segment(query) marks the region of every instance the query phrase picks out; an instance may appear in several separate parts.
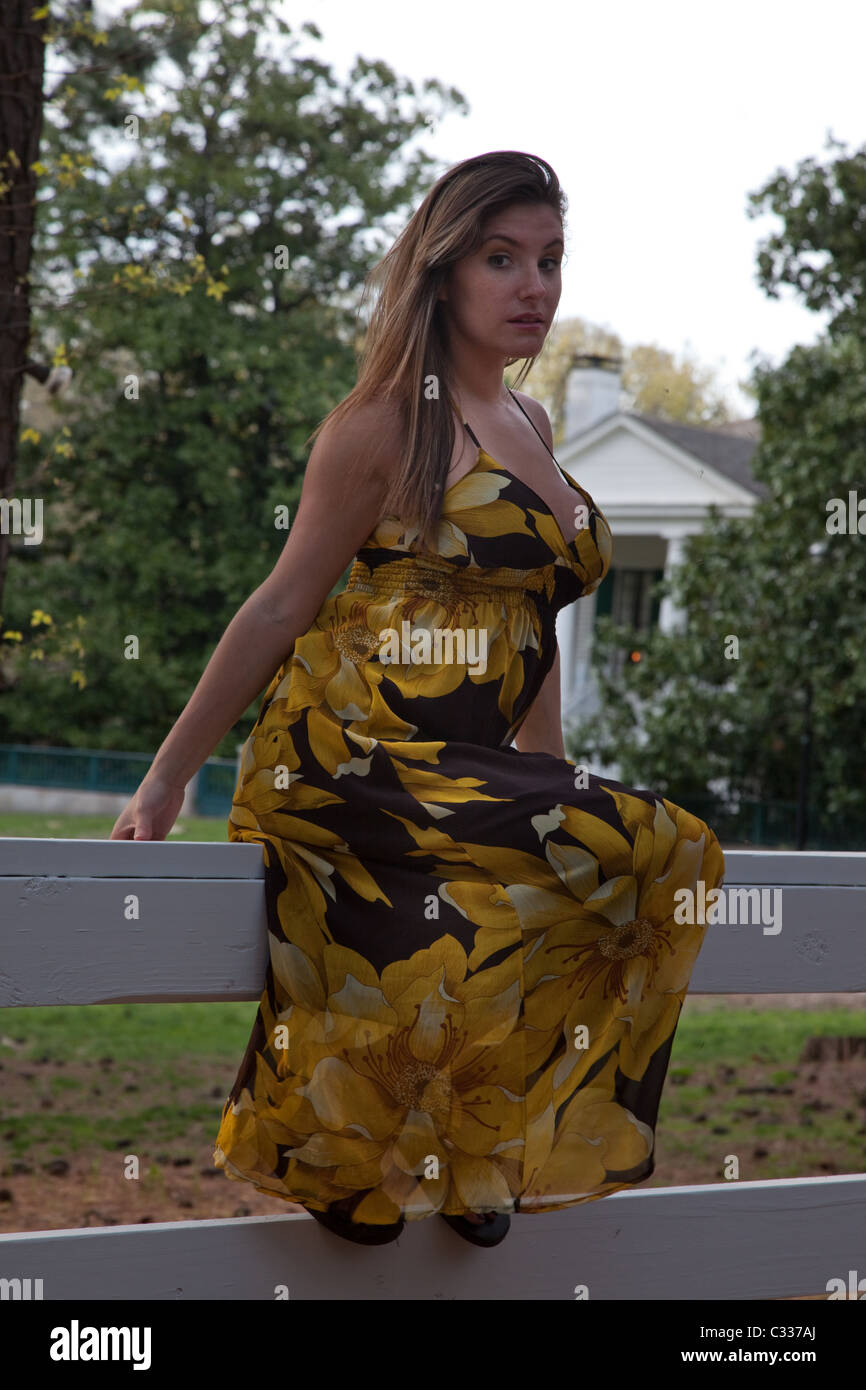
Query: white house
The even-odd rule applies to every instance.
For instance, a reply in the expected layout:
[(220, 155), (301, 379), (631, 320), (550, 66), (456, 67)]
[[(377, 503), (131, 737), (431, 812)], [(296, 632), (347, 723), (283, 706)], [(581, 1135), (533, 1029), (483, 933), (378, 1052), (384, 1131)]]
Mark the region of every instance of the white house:
[(588, 491), (609, 522), (613, 539), (612, 567), (598, 589), (560, 612), (556, 633), (561, 653), (562, 715), (564, 729), (597, 710), (598, 695), (589, 665), (595, 619), (603, 614), (647, 632), (657, 624), (667, 631), (677, 622), (671, 600), (651, 600), (651, 585), (681, 562), (684, 536), (702, 529), (710, 504), (715, 503), (723, 517), (745, 517), (768, 489), (752, 475), (750, 463), (761, 430), (757, 419), (744, 419), (722, 427), (707, 428), (681, 425), (626, 409), (621, 380), (622, 359), (577, 355), (566, 385), (564, 442), (554, 451), (563, 469)]

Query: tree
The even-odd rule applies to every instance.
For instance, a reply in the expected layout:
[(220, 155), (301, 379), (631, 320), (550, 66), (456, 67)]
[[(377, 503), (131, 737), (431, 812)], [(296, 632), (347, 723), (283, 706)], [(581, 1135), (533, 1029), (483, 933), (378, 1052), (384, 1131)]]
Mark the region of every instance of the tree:
[[(30, 297), (29, 276), (35, 204), (33, 166), (38, 152), (42, 119), (42, 95), (46, 18), (27, 0), (17, 0), (3, 24), (0, 46), (0, 321), (4, 325), (0, 338), (0, 498), (11, 500), (15, 494), (15, 465), (19, 418), (20, 377), (26, 360), (30, 333)], [(0, 525), (0, 609), (8, 560), (10, 530)]]
[[(45, 472), (52, 522), (38, 556), (23, 556), (13, 596), (15, 612), (51, 605), (61, 624), (86, 614), (79, 682), (71, 692), (68, 662), (16, 662), (8, 677), (16, 682), (16, 701), (5, 703), (2, 737), (40, 736), (75, 745), (150, 749), (162, 740), (234, 610), (273, 566), (299, 494), (309, 432), (355, 382), (355, 313), (361, 282), (390, 239), (383, 223), (403, 215), (431, 180), (429, 155), (401, 151), (444, 110), (462, 104), (461, 94), (428, 80), (421, 96), (383, 63), (358, 59), (342, 90), (327, 65), (297, 53), (292, 31), (257, 0), (221, 5), (219, 20), (199, 18), (197, 4), (164, 4), (185, 27), (186, 46), (172, 45), (175, 77), (153, 92), (115, 85), (66, 112), (70, 127), (47, 132), (52, 156), (61, 143), (85, 174), (54, 190), (54, 216), (39, 234), (39, 263), (44, 280), (71, 286), (63, 302), (39, 313), (40, 336), (62, 335), (77, 390), (62, 407), (69, 456), (53, 456), (49, 470), (32, 440), (23, 455), (32, 476)], [(307, 38), (321, 38), (314, 24), (301, 27)]]
[(555, 449), (564, 442), (566, 384), (574, 356), (584, 352), (623, 360), (622, 384), (630, 409), (672, 421), (710, 428), (730, 422), (733, 417), (723, 392), (713, 385), (713, 371), (703, 368), (692, 358), (685, 356), (679, 364), (671, 352), (656, 345), (640, 344), (625, 347), (616, 333), (575, 317), (562, 321), (552, 332), (541, 355), (526, 378), (527, 388), (544, 404), (550, 415)]
[[(862, 256), (852, 246), (865, 209), (866, 149), (819, 172), (810, 160), (797, 181), (777, 176), (753, 201), (769, 195), (786, 226), (758, 256), (768, 293), (784, 280), (801, 285), (812, 308), (841, 306), (826, 335), (810, 347), (796, 346), (779, 368), (759, 359), (752, 374), (762, 433), (753, 461), (754, 473), (770, 490), (747, 519), (730, 521), (712, 513), (701, 534), (688, 539), (683, 565), (659, 592), (670, 593), (682, 614), (680, 631), (645, 636), (600, 620), (592, 658), (602, 700), (599, 713), (567, 736), (567, 747), (577, 759), (616, 760), (624, 780), (655, 787), (676, 799), (699, 796), (724, 785), (731, 796), (796, 799), (805, 737), (811, 741), (811, 800), (823, 815), (861, 817), (866, 813), (866, 653), (857, 632), (866, 594), (866, 488), (866, 338), (862, 299)], [(614, 654), (639, 645), (643, 659), (612, 680), (608, 673)], [(808, 273), (801, 258), (820, 248), (832, 254), (838, 244), (839, 260)]]
[(779, 169), (760, 189), (749, 195), (747, 215), (752, 218), (769, 211), (781, 217), (783, 227), (760, 243), (758, 257), (758, 282), (770, 298), (779, 298), (782, 285), (790, 285), (800, 294), (808, 308), (833, 315), (826, 331), (831, 340), (851, 333), (863, 337), (866, 320), (866, 159), (863, 148), (848, 154), (846, 145), (827, 133), (827, 148), (847, 151), (824, 166), (811, 157), (800, 162), (793, 176)]
[[(16, 545), (16, 557), (35, 558), (29, 547), (41, 527), (42, 497), (15, 494), (23, 383), (26, 376), (41, 382), (52, 397), (67, 386), (73, 374), (65, 360), (65, 344), (50, 327), (43, 339), (54, 339), (49, 362), (35, 360), (30, 355), (31, 302), (39, 309), (39, 292), (32, 298), (30, 270), (40, 207), (44, 211), (57, 187), (67, 189), (80, 177), (88, 155), (74, 157), (64, 143), (56, 142), (56, 155), (40, 161), (44, 111), (64, 118), (63, 130), (69, 145), (76, 139), (74, 128), (88, 123), (68, 119), (76, 101), (106, 109), (103, 74), (110, 69), (129, 91), (141, 85), (140, 78), (160, 56), (151, 43), (152, 23), (134, 34), (120, 17), (109, 34), (95, 25), (91, 0), (69, 0), (51, 7), (18, 0), (15, 16), (8, 16), (0, 52), (0, 148), (8, 151), (0, 164), (8, 176), (0, 186), (0, 214), (6, 234), (0, 254), (0, 303), (7, 332), (0, 339), (0, 495), (5, 501), (4, 526), (0, 532), (0, 609), (3, 602), (11, 535), (23, 537)], [(49, 613), (37, 606), (30, 614), (27, 645), (30, 661), (44, 661), (47, 655), (73, 665), (81, 650), (79, 614), (65, 632), (55, 627)], [(27, 417), (21, 440), (39, 444), (41, 432), (32, 428), (34, 418), (44, 418), (44, 402), (37, 397), (37, 411)], [(65, 455), (70, 450), (66, 434), (49, 410), (48, 417), (54, 427), (53, 455)], [(49, 44), (61, 78), (45, 90), (45, 51)], [(13, 626), (0, 631), (7, 658), (12, 644), (24, 642), (24, 633)], [(0, 692), (6, 689), (12, 664), (0, 650)], [(51, 452), (31, 480), (40, 485), (51, 469)], [(46, 303), (57, 310), (56, 290), (47, 290)], [(119, 70), (126, 60), (140, 76)], [(39, 199), (40, 175), (47, 175)], [(72, 670), (72, 680), (80, 679), (80, 672)]]

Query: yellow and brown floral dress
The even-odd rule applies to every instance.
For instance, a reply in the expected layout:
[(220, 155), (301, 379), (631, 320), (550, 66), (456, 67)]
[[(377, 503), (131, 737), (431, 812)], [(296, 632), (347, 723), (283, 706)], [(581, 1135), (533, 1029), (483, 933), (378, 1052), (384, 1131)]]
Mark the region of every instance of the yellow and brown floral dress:
[[(576, 482), (578, 533), (568, 541), (542, 498), (479, 447), (476, 464), (444, 497), (435, 553), (410, 554), (414, 533), (386, 517), (357, 553), (346, 589), (328, 600), (272, 680), (245, 748), (228, 825), (229, 840), (262, 843), (265, 856), (270, 959), (256, 1021), (217, 1133), (214, 1164), (265, 1193), (319, 1210), (361, 1192), (352, 1219), (375, 1224), (471, 1211), (548, 1211), (599, 1198), (642, 1181), (654, 1172), (654, 1130), (675, 1029), (706, 926), (678, 924), (676, 890), (719, 887), (725, 864), (716, 835), (702, 820), (650, 790), (631, 788), (548, 754), (520, 752), (510, 745), (556, 656), (556, 612), (598, 587), (610, 564), (611, 536), (604, 516)], [(472, 632), (486, 635), (486, 659), (469, 660)]]

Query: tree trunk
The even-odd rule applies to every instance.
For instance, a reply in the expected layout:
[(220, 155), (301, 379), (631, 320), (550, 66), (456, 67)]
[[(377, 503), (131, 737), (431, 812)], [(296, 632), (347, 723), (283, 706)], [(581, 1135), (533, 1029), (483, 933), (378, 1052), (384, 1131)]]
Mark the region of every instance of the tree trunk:
[[(0, 498), (13, 498), (23, 369), (28, 357), (30, 333), (30, 294), (29, 275), (36, 204), (36, 175), (30, 167), (38, 158), (42, 126), (46, 18), (33, 20), (34, 0), (15, 0), (4, 6), (0, 30)], [(0, 514), (0, 609), (2, 613), (10, 541)]]
[(859, 1057), (866, 1057), (866, 1036), (861, 1035), (845, 1036), (821, 1035), (807, 1039), (798, 1061), (802, 1062), (817, 1061), (844, 1061)]

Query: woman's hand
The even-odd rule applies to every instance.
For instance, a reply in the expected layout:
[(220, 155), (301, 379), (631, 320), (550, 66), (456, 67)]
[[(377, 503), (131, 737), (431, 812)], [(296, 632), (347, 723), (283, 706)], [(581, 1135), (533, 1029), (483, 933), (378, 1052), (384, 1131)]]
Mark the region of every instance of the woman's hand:
[(144, 778), (135, 794), (116, 821), (109, 838), (113, 840), (164, 840), (174, 824), (184, 801), (185, 788), (169, 782), (149, 771)]

